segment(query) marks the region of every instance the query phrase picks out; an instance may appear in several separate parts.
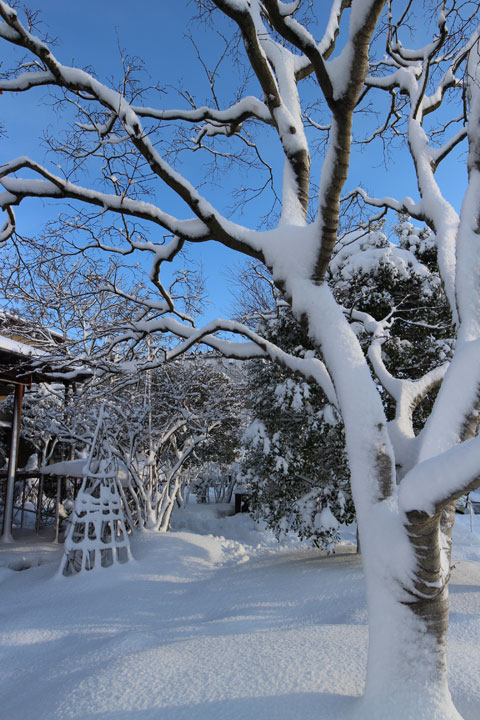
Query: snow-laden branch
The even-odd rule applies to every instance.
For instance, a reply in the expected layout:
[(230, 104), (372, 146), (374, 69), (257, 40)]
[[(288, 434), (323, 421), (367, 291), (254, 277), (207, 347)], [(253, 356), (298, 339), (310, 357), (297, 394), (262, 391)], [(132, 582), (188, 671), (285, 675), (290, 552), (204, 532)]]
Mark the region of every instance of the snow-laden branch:
[[(187, 342), (188, 346), (199, 341), (219, 351), (225, 356), (243, 359), (250, 357), (267, 357), (279, 364), (303, 376), (308, 380), (314, 380), (321, 387), (330, 403), (338, 407), (335, 390), (327, 370), (323, 362), (317, 358), (299, 358), (289, 354), (237, 322), (217, 320), (192, 334)], [(218, 330), (243, 335), (249, 339), (251, 343), (234, 343), (214, 337), (211, 333)], [(172, 353), (172, 357), (185, 351), (185, 347), (180, 346), (177, 353), (177, 347)], [(250, 345), (250, 351), (247, 350), (246, 345)]]
[[(25, 157), (20, 157), (0, 167), (0, 183), (7, 191), (0, 194), (0, 208), (6, 210), (9, 206), (17, 205), (27, 197), (36, 197), (67, 198), (77, 200), (99, 207), (103, 210), (148, 220), (165, 228), (179, 238), (193, 242), (200, 242), (214, 238), (227, 245), (257, 259), (263, 259), (258, 234), (241, 232), (233, 223), (221, 220), (218, 214), (185, 179), (175, 173), (187, 194), (191, 192), (190, 201), (200, 219), (179, 220), (150, 203), (129, 198), (123, 194), (108, 194), (73, 184), (61, 177), (55, 175), (37, 163)], [(158, 258), (170, 259), (172, 253), (178, 245), (178, 239), (163, 247), (147, 245), (141, 241), (130, 240), (133, 249), (153, 249)], [(22, 169), (31, 169), (47, 180), (11, 178), (11, 174)], [(228, 231), (221, 228), (222, 221), (228, 227)]]
[[(460, 130), (439, 148), (433, 148), (423, 125), (424, 117), (441, 107), (447, 90), (455, 87), (462, 88), (464, 80), (456, 75), (479, 38), (479, 26), (453, 56), (441, 55), (440, 50), (447, 36), (446, 16), (441, 12), (438, 19), (439, 33), (433, 42), (418, 50), (405, 49), (397, 39), (393, 43), (391, 30), (387, 45), (391, 63), (396, 68), (393, 74), (377, 77), (368, 76), (366, 86), (390, 91), (397, 87), (409, 100), (408, 140), (417, 178), (417, 182), (422, 200), (420, 204), (421, 215), (416, 215), (411, 208), (404, 208), (410, 215), (424, 220), (436, 232), (440, 272), (455, 322), (458, 322), (455, 273), (456, 259), (455, 247), (458, 233), (458, 215), (442, 194), (434, 176), (438, 164), (465, 138), (465, 130)], [(433, 66), (447, 66), (435, 88), (429, 95), (427, 89)], [(397, 209), (396, 204), (389, 203), (390, 208)], [(396, 26), (395, 37), (398, 30)]]
[[(336, 41), (339, 33), (341, 20), (344, 10), (348, 8), (351, 4), (349, 0), (333, 0), (330, 11), (329, 17), (325, 31), (321, 39), (317, 44), (317, 50), (324, 62), (329, 58), (335, 48)], [(307, 54), (296, 57), (296, 76), (299, 80), (309, 75), (314, 71), (314, 67), (311, 62)]]
[[(395, 71), (388, 75), (378, 76), (368, 75), (365, 83), (366, 87), (391, 91), (396, 88), (410, 97), (412, 108), (411, 116), (420, 119), (426, 115), (432, 113), (440, 107), (447, 91), (452, 88), (457, 87), (461, 88), (463, 84), (462, 79), (456, 77), (456, 73), (478, 39), (479, 33), (478, 28), (468, 40), (457, 52), (454, 57), (449, 59), (436, 56), (446, 37), (446, 26), (443, 24), (441, 33), (434, 42), (418, 50), (412, 51), (405, 48), (398, 42), (394, 47), (403, 49), (401, 55), (392, 53), (390, 63), (382, 63), (386, 66), (393, 65)], [(430, 94), (426, 92), (432, 63), (443, 63), (448, 62), (448, 66), (436, 86)]]
[(131, 303), (143, 308), (145, 312), (154, 311), (163, 314), (170, 312), (178, 317), (180, 320), (188, 322), (193, 325), (193, 319), (189, 316), (177, 310), (171, 297), (160, 281), (158, 268), (161, 262), (165, 259), (162, 254), (155, 253), (155, 258), (153, 264), (153, 268), (150, 274), (150, 279), (165, 300), (159, 302), (146, 297), (145, 298), (128, 292), (112, 282), (106, 281), (103, 285), (99, 287), (99, 292), (106, 291)]
[[(154, 205), (143, 201), (139, 201), (120, 195), (104, 193), (77, 185), (51, 173), (37, 163), (27, 158), (21, 157), (0, 167), (0, 183), (7, 192), (0, 194), (0, 207), (5, 210), (11, 205), (18, 205), (24, 198), (39, 198), (46, 197), (75, 199), (113, 212), (148, 220), (163, 227), (176, 235), (193, 240), (204, 240), (209, 239), (210, 235), (209, 229), (198, 219), (180, 220), (164, 212)], [(24, 168), (33, 170), (45, 178), (45, 180), (27, 179), (12, 177), (12, 173)]]
[(210, 121), (220, 123), (223, 125), (236, 125), (248, 119), (255, 119), (270, 124), (272, 123), (271, 115), (265, 103), (254, 97), (250, 96), (242, 99), (227, 109), (223, 110), (217, 110), (213, 108), (204, 107), (200, 107), (190, 110), (171, 109), (167, 110), (161, 110), (149, 107), (137, 106), (132, 106), (132, 110), (140, 117), (169, 121), (174, 120), (182, 120), (187, 122), (196, 123), (204, 121)]
[(367, 313), (355, 310), (350, 313), (351, 320), (361, 321), (367, 331), (373, 334), (373, 338), (368, 350), (368, 356), (375, 374), (380, 383), (383, 387), (395, 401), (397, 405), (396, 418), (404, 418), (410, 421), (414, 410), (429, 391), (440, 384), (448, 368), (448, 363), (444, 363), (428, 372), (420, 378), (416, 380), (397, 378), (390, 373), (386, 366), (382, 356), (382, 346), (387, 337), (388, 329), (396, 309), (395, 307), (386, 319), (377, 321)]
[[(199, 219), (180, 220), (164, 212), (153, 204), (132, 199), (124, 195), (108, 194), (74, 184), (52, 173), (28, 158), (20, 158), (0, 167), (0, 183), (7, 191), (0, 194), (0, 208), (5, 210), (12, 205), (18, 205), (24, 198), (33, 197), (70, 198), (100, 207), (104, 210), (148, 220), (160, 225), (181, 238), (193, 242), (199, 242), (215, 238), (227, 246), (239, 250), (256, 259), (262, 259), (263, 255), (257, 244), (248, 242), (246, 233), (236, 236), (231, 233), (235, 226), (222, 218), (213, 208), (186, 180), (173, 171), (171, 179), (178, 192), (195, 211)], [(10, 174), (22, 168), (33, 169), (48, 180), (43, 180), (11, 178)], [(168, 167), (163, 161), (157, 158), (163, 168)], [(168, 245), (165, 254), (165, 260), (171, 249)], [(136, 242), (131, 244), (136, 248)]]
[[(26, 48), (39, 57), (55, 78), (56, 84), (80, 96), (95, 100), (118, 117), (131, 141), (155, 174), (181, 197), (194, 213), (208, 228), (210, 237), (214, 237), (228, 246), (251, 255), (246, 245), (230, 235), (226, 228), (228, 223), (214, 207), (181, 175), (177, 172), (161, 157), (143, 129), (139, 118), (124, 96), (108, 87), (83, 70), (62, 65), (43, 42), (28, 32), (20, 22), (15, 11), (0, 0), (0, 14), (17, 35), (16, 43)], [(44, 192), (42, 196), (58, 196), (58, 194), (50, 195), (47, 186), (38, 189)], [(22, 199), (22, 190), (17, 186), (16, 191), (17, 202)], [(252, 256), (261, 259), (261, 253), (254, 252)], [(89, 193), (83, 192), (81, 199), (89, 201), (85, 196)], [(7, 205), (7, 198), (3, 197), (3, 203)], [(53, 183), (57, 184), (56, 179), (50, 178)], [(120, 196), (119, 200), (123, 203), (124, 197)], [(268, 67), (269, 75), (274, 76)], [(251, 29), (255, 30), (252, 22)]]
[(397, 417), (400, 419), (407, 418), (411, 421), (413, 412), (426, 395), (433, 389), (438, 387), (442, 382), (449, 367), (449, 363), (444, 363), (429, 371), (417, 380), (401, 380), (400, 391), (398, 401)]
[[(438, 21), (439, 29), (439, 33), (433, 42), (421, 49), (420, 53), (411, 53), (413, 62), (418, 59), (423, 61), (422, 73), (419, 79), (419, 88), (416, 94), (415, 103), (412, 104), (411, 117), (423, 116), (424, 112), (424, 100), (427, 89), (427, 85), (429, 77), (431, 64), (433, 59), (444, 44), (448, 34), (445, 16), (441, 13)], [(443, 94), (450, 85), (446, 85)]]
[[(31, 34), (21, 23), (15, 10), (0, 0), (0, 14), (15, 34), (16, 39), (11, 42), (24, 47), (37, 56), (43, 65), (47, 67), (57, 86), (64, 87), (76, 93), (84, 93), (87, 97), (96, 98), (108, 109), (114, 111), (121, 120), (130, 137), (140, 137), (143, 133), (139, 120), (124, 97), (119, 93), (107, 87), (83, 70), (76, 68), (64, 66), (56, 59), (49, 47), (38, 38)], [(0, 90), (4, 89), (0, 83)], [(13, 89), (11, 86), (5, 89)]]
[(298, 8), (300, 4), (301, 0), (295, 0), (292, 2), (284, 2), (281, 0), (277, 0), (278, 11), (281, 17), (285, 17), (293, 15)]
[[(136, 324), (135, 331), (139, 333), (170, 332), (178, 337), (183, 337), (184, 341), (165, 354), (165, 361), (173, 360), (183, 354), (196, 344), (202, 343), (219, 352), (226, 357), (239, 359), (260, 358), (268, 358), (319, 384), (332, 405), (338, 406), (335, 390), (327, 370), (323, 362), (317, 358), (302, 358), (291, 355), (265, 339), (241, 323), (219, 319), (208, 323), (201, 328), (194, 328), (182, 324), (172, 318), (164, 317)], [(249, 342), (235, 342), (214, 336), (216, 332), (226, 332), (246, 337)], [(130, 334), (127, 336), (116, 338), (116, 342), (132, 338)]]
[[(468, 127), (469, 153), (468, 161), (469, 183), (462, 207), (458, 232), (457, 255), (457, 298), (460, 322), (455, 354), (436, 402), (435, 412), (429, 418), (423, 431), (421, 459), (428, 460), (439, 455), (442, 450), (453, 447), (477, 434), (480, 418), (480, 323), (479, 319), (480, 293), (478, 266), (480, 256), (478, 238), (480, 233), (479, 222), (480, 172), (480, 144), (478, 130), (480, 119), (480, 57), (477, 44), (471, 50), (467, 67), (466, 86), (470, 112)], [(449, 421), (445, 422), (446, 415)]]
[[(305, 136), (301, 108), (298, 93), (295, 69), (296, 56), (286, 47), (277, 41), (271, 33), (269, 23), (273, 23), (269, 9), (257, 0), (252, 0), (248, 5), (227, 0), (214, 0), (215, 4), (237, 24), (242, 34), (246, 51), (252, 68), (262, 89), (264, 101), (268, 109), (283, 149), (285, 160), (283, 187), (282, 221), (291, 224), (304, 224), (309, 200), (310, 168), (310, 160), (307, 142)], [(285, 20), (279, 16), (281, 24)]]
[(367, 0), (362, 3), (353, 3), (350, 15), (349, 38), (341, 54), (330, 63), (329, 77), (334, 72), (333, 90), (332, 127), (330, 142), (322, 170), (319, 191), (319, 209), (318, 222), (320, 243), (312, 278), (316, 282), (323, 282), (337, 238), (339, 219), (341, 193), (347, 178), (352, 139), (352, 129), (353, 113), (359, 97), (362, 91), (369, 67), (369, 49), (371, 37), (384, 5), (384, 0)]
[[(254, 10), (250, 7), (250, 3), (227, 0), (214, 0), (215, 5), (227, 15), (236, 22), (244, 37), (245, 47), (253, 70), (262, 88), (267, 106), (271, 112), (281, 104), (276, 78), (259, 39), (253, 16)], [(258, 12), (258, 0), (254, 0), (254, 9)]]
[(422, 106), (424, 116), (437, 109), (441, 104), (447, 90), (454, 87), (463, 87), (463, 80), (456, 77), (456, 73), (461, 65), (465, 62), (480, 36), (480, 27), (477, 27), (473, 34), (461, 48), (456, 53), (446, 71), (433, 92), (424, 98)]
[(357, 187), (355, 190), (349, 193), (342, 199), (344, 201), (359, 195), (365, 203), (373, 207), (384, 208), (400, 213), (408, 214), (411, 217), (420, 221), (426, 221), (426, 216), (422, 201), (415, 203), (413, 199), (409, 197), (405, 197), (400, 201), (390, 197), (377, 198), (369, 196), (361, 187)]
[(459, 313), (462, 322), (461, 338), (468, 341), (480, 337), (480, 292), (478, 275), (480, 223), (480, 204), (479, 200), (480, 184), (480, 139), (479, 135), (480, 119), (480, 39), (471, 51), (467, 66), (466, 81), (467, 98), (470, 112), (468, 127), (469, 150), (467, 164), (469, 182), (462, 206), (460, 218), (458, 250), (458, 269), (459, 273), (458, 294)]
[(0, 230), (0, 244), (7, 241), (10, 237), (14, 234), (16, 225), (14, 212), (11, 206), (8, 203), (4, 209), (7, 215), (7, 219), (3, 225)]
[(396, 463), (400, 477), (411, 468), (415, 461), (420, 438), (415, 435), (413, 420), (413, 413), (423, 399), (431, 390), (440, 386), (448, 368), (448, 363), (444, 363), (432, 369), (416, 380), (395, 377), (387, 368), (383, 357), (382, 346), (390, 336), (390, 332), (398, 307), (393, 307), (388, 315), (383, 320), (378, 321), (367, 312), (355, 310), (346, 311), (346, 315), (354, 322), (360, 322), (366, 330), (372, 337), (367, 353), (375, 376), (380, 384), (395, 402), (395, 418), (388, 423), (389, 436), (395, 449)]
[(369, 75), (365, 80), (365, 86), (368, 88), (374, 88), (384, 90), (390, 92), (397, 88), (403, 93), (410, 94), (411, 89), (416, 87), (416, 83), (421, 74), (421, 67), (417, 65), (411, 68), (396, 67), (395, 72), (384, 76), (373, 76)]
[(440, 162), (448, 156), (453, 149), (467, 137), (467, 127), (463, 127), (450, 138), (440, 147), (431, 149), (430, 153), (432, 161), (437, 168)]
[[(393, 376), (386, 367), (381, 352), (382, 340), (377, 338), (371, 344), (368, 351), (368, 355), (375, 375), (382, 386), (396, 402), (395, 417), (389, 425), (390, 434), (396, 447), (397, 463), (405, 469), (407, 453), (406, 452), (405, 441), (415, 439), (413, 424), (413, 413), (428, 392), (441, 385), (448, 368), (448, 363), (444, 363), (426, 373), (420, 378), (416, 380), (401, 379)], [(398, 441), (402, 438), (402, 448)]]
[(475, 437), (460, 444), (434, 457), (417, 464), (413, 469), (408, 472), (401, 483), (399, 491), (399, 505), (404, 512), (418, 511), (433, 515), (439, 512), (443, 507), (456, 499), (480, 486), (480, 437)]
[(39, 72), (30, 71), (21, 74), (14, 78), (8, 79), (0, 80), (0, 92), (22, 92), (30, 90), (31, 88), (57, 84), (56, 83), (56, 77), (49, 71)]
[[(270, 20), (277, 31), (287, 40), (300, 50), (309, 60), (317, 78), (319, 85), (328, 104), (331, 104), (333, 99), (333, 86), (329, 75), (321, 52), (311, 33), (303, 26), (290, 16), (296, 8), (290, 8), (290, 12), (285, 11), (285, 6), (278, 4), (277, 0), (264, 0), (264, 7), (268, 12)], [(290, 6), (295, 5), (291, 2)]]
[(443, 196), (434, 175), (436, 168), (428, 138), (423, 127), (420, 119), (411, 117), (408, 125), (409, 145), (416, 172), (418, 185), (422, 199), (421, 206), (424, 213), (424, 219), (435, 232), (437, 245), (439, 269), (454, 320), (458, 321), (455, 277), (456, 255), (455, 251), (457, 238), (459, 218), (454, 208)]

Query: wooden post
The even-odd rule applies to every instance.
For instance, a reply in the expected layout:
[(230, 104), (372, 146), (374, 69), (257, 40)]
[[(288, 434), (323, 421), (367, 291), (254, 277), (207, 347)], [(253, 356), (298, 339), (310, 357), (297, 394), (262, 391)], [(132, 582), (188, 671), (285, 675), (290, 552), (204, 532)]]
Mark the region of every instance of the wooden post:
[(26, 493), (26, 486), (27, 478), (23, 478), (22, 499), (22, 505), (21, 516), (20, 527), (23, 528), (24, 524), (25, 509)]
[(19, 384), (15, 386), (14, 406), (12, 420), (12, 428), (8, 469), (2, 532), (0, 542), (5, 543), (13, 543), (12, 526), (15, 484), (15, 479), (18, 457), (20, 427), (22, 406), (24, 390), (24, 386)]
[(57, 479), (56, 505), (55, 510), (55, 533), (54, 542), (58, 544), (59, 542), (60, 520), (60, 513), (61, 493), (61, 489), (62, 477), (59, 476)]
[[(57, 481), (56, 506), (55, 515), (55, 532), (54, 543), (59, 543), (60, 531), (60, 505), (63, 499), (67, 496), (68, 482), (66, 475), (65, 477), (59, 477)], [(65, 383), (64, 388), (64, 420), (68, 427), (69, 423), (72, 396), (76, 393), (76, 383)], [(62, 460), (74, 460), (74, 448), (71, 444), (68, 453), (65, 448), (62, 452)], [(76, 487), (73, 495), (76, 497)]]
[(42, 506), (43, 496), (44, 476), (40, 474), (39, 482), (37, 504), (36, 528), (37, 535), (40, 532), (41, 524)]

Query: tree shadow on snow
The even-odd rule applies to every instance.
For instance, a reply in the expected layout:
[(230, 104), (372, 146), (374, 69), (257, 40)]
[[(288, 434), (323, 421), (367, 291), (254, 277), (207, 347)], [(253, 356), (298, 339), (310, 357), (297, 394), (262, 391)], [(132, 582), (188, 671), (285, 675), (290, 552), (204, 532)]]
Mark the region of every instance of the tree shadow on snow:
[(351, 713), (358, 699), (351, 696), (326, 693), (300, 693), (268, 697), (238, 698), (169, 708), (159, 707), (143, 710), (113, 711), (109, 712), (85, 714), (84, 720), (160, 720), (219, 720), (273, 720), (293, 720), (298, 717), (304, 720), (341, 720), (352, 717)]

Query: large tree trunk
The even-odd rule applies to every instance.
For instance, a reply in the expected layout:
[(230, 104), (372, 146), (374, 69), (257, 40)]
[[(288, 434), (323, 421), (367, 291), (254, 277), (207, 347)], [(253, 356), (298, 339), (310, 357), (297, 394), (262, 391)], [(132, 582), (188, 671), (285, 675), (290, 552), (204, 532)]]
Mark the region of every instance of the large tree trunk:
[(351, 484), (357, 515), (366, 583), (369, 620), (369, 641), (366, 692), (352, 715), (357, 720), (457, 720), (461, 717), (453, 706), (448, 688), (446, 666), (446, 636), (448, 624), (448, 583), (451, 543), (452, 507), (446, 508), (443, 520), (446, 532), (441, 532), (442, 511), (433, 516), (417, 512), (405, 513), (400, 510), (394, 452), (388, 432), (388, 425), (378, 391), (358, 342), (340, 309), (325, 286), (316, 289), (316, 314), (303, 305), (301, 291), (292, 304), (299, 317), (307, 316), (310, 333), (322, 353), (334, 384), (344, 424), (351, 475)]
[(449, 566), (445, 567), (448, 551), (447, 544), (440, 531), (441, 513), (432, 517), (423, 513), (409, 512), (404, 526), (400, 514), (379, 511), (379, 526), (388, 523), (389, 544), (385, 538), (385, 526), (377, 532), (370, 528), (362, 542), (370, 546), (363, 556), (366, 577), (369, 618), (369, 645), (366, 689), (355, 715), (355, 719), (383, 720), (387, 717), (393, 720), (457, 720), (461, 717), (452, 702), (447, 683), (446, 644), (448, 621), (448, 583)]

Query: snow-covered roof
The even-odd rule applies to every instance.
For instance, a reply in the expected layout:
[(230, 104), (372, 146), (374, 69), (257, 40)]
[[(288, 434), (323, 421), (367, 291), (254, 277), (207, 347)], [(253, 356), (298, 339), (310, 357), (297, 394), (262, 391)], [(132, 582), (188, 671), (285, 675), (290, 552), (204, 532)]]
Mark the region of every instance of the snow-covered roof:
[[(13, 313), (2, 308), (0, 308), (0, 320), (2, 324), (14, 327), (24, 327), (31, 328), (34, 332), (35, 328), (31, 321), (15, 313)], [(55, 342), (62, 342), (66, 339), (64, 335), (56, 330), (43, 326), (42, 329), (48, 333)]]
[[(78, 365), (73, 366), (69, 364), (65, 358), (63, 367), (52, 368), (47, 365), (52, 362), (49, 352), (36, 346), (32, 346), (15, 339), (0, 335), (0, 380), (8, 384), (17, 382), (27, 384), (42, 382), (67, 382), (74, 380), (81, 382), (92, 374), (86, 367)], [(40, 367), (39, 359), (45, 362), (45, 367)]]
[(39, 348), (31, 346), (16, 340), (0, 335), (0, 350), (3, 350), (25, 356), (32, 357), (37, 357), (48, 354)]

